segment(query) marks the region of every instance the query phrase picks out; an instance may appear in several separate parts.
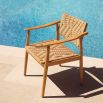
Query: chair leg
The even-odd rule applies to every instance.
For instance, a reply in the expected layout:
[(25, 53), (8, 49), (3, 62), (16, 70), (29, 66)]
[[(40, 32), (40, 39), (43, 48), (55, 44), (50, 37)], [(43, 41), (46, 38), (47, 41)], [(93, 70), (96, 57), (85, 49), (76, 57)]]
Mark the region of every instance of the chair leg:
[(62, 66), (60, 63), (59, 66)]
[(42, 97), (44, 97), (45, 90), (46, 84), (47, 74), (48, 70), (48, 66), (45, 66), (44, 70), (43, 79), (42, 92)]
[(83, 85), (84, 81), (84, 75), (83, 62), (83, 58), (81, 58), (80, 61), (80, 85)]
[(26, 76), (27, 66), (28, 58), (28, 54), (29, 53), (25, 52), (25, 57), (24, 70), (24, 76)]

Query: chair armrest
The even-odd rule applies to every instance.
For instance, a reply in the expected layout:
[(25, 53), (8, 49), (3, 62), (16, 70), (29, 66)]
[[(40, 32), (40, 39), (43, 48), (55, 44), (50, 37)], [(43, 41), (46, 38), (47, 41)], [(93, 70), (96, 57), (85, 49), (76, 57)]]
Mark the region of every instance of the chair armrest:
[(59, 21), (61, 20), (57, 20), (57, 21), (46, 24), (39, 26), (32, 27), (28, 28), (23, 29), (25, 30), (33, 30), (43, 28), (48, 27), (54, 25), (61, 22)]
[[(40, 47), (53, 45), (62, 43), (72, 41), (80, 38), (88, 34), (89, 33), (85, 32), (84, 33), (76, 35), (77, 36), (73, 36), (67, 39), (63, 40), (53, 40), (42, 42), (35, 44), (36, 47)], [(33, 45), (33, 44), (32, 43), (32, 45)]]

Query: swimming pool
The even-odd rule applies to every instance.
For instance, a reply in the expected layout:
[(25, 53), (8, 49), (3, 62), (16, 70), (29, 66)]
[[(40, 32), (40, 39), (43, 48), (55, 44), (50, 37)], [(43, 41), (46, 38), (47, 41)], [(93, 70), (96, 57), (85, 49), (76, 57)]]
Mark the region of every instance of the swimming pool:
[[(54, 21), (61, 18), (61, 15), (65, 12), (66, 12), (77, 17), (82, 19), (89, 23), (88, 28), (89, 35), (85, 38), (83, 42), (84, 48), (84, 55), (94, 57), (103, 58), (103, 12), (103, 1), (99, 0), (88, 0), (90, 1), (84, 0), (79, 0), (77, 1), (73, 0), (69, 0), (67, 3), (67, 0), (16, 0), (7, 0), (9, 1), (4, 0), (0, 0), (0, 45), (7, 45), (20, 47), (24, 47), (25, 43), (26, 36), (26, 32), (23, 29), (26, 27), (39, 25), (44, 24), (49, 22)], [(31, 32), (31, 42), (34, 42), (51, 39), (55, 38), (55, 27), (51, 27), (51, 28), (42, 29)]]

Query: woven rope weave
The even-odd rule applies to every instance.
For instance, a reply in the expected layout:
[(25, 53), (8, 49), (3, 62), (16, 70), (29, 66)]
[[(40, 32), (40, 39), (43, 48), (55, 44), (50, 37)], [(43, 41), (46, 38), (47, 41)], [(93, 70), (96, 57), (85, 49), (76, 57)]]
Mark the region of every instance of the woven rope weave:
[[(86, 25), (87, 24), (83, 21), (76, 18), (65, 13), (62, 17), (60, 25), (60, 31), (59, 29), (60, 36), (61, 34), (64, 38), (68, 38), (72, 36), (72, 37), (77, 34), (83, 33), (85, 29)], [(78, 47), (79, 45), (79, 44), (78, 40), (75, 40), (74, 42)]]
[[(76, 54), (72, 51), (66, 47), (62, 44), (56, 44), (58, 45), (54, 45), (50, 46), (50, 50), (49, 61), (51, 61), (61, 59), (68, 57), (74, 56), (78, 54)], [(25, 47), (27, 51), (28, 52), (38, 61), (41, 63), (44, 63), (45, 62), (46, 52), (46, 47), (36, 47), (37, 44), (32, 45), (34, 46), (27, 46)]]
[[(74, 38), (85, 31), (86, 23), (83, 21), (76, 18), (65, 13), (62, 18), (60, 24), (59, 30), (59, 34), (63, 36), (66, 39)], [(62, 44), (54, 44), (56, 45), (52, 45), (50, 46), (49, 61), (53, 61), (63, 59), (70, 57), (72, 57), (79, 56), (79, 55), (74, 53), (73, 51), (66, 47)], [(29, 53), (40, 63), (45, 63), (46, 55), (46, 48), (45, 46), (37, 47), (39, 45), (43, 45), (44, 42), (39, 42), (41, 43), (38, 43), (31, 45), (25, 47), (28, 53)], [(74, 40), (76, 41), (72, 41), (78, 46), (79, 46), (79, 44), (78, 40)], [(48, 43), (48, 41), (45, 41), (45, 43)], [(52, 40), (49, 42), (53, 42)]]

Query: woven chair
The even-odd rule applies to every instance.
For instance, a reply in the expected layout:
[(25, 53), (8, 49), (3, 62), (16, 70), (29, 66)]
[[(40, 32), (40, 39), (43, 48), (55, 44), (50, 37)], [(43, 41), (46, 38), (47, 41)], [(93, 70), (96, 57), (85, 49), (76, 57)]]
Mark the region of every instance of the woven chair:
[[(27, 31), (27, 37), (25, 49), (26, 49), (25, 57), (24, 74), (26, 76), (27, 67), (28, 55), (29, 53), (44, 69), (43, 78), (42, 93), (42, 97), (44, 97), (46, 83), (48, 67), (50, 66), (57, 65), (61, 65), (63, 63), (79, 60), (80, 62), (80, 84), (83, 84), (83, 78), (84, 74), (83, 65), (83, 52), (82, 41), (84, 36), (87, 35), (86, 29), (87, 25), (88, 24), (83, 21), (78, 19), (65, 13), (62, 17), (61, 20), (56, 21), (51, 23), (39, 26), (23, 29)], [(37, 43), (33, 44), (31, 44), (29, 43), (30, 35), (30, 31), (51, 26), (54, 26), (52, 25), (56, 25), (56, 38), (55, 40), (51, 40)], [(64, 45), (65, 42), (73, 42), (79, 48), (80, 52), (81, 53), (77, 54)], [(60, 36), (63, 36), (64, 38), (62, 41), (60, 38)]]

